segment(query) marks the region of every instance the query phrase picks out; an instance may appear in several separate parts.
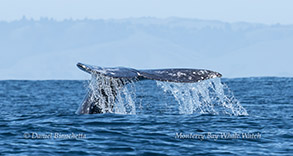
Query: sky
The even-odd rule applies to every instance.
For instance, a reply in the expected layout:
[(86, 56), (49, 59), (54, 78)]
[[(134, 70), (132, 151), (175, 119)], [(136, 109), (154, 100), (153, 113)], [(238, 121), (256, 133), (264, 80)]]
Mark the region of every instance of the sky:
[(41, 17), (48, 17), (60, 20), (71, 18), (74, 19), (82, 19), (86, 18), (95, 19), (111, 19), (137, 17), (149, 17), (166, 18), (170, 17), (195, 18), (209, 20), (217, 20), (229, 22), (238, 22), (240, 21), (256, 23), (274, 24), (278, 23), (283, 24), (293, 24), (293, 0), (0, 0), (0, 20), (11, 21), (22, 18), (24, 15), (28, 18), (38, 19)]
[[(80, 62), (109, 67), (121, 66), (137, 68), (139, 69), (176, 67), (201, 68), (218, 71), (227, 77), (280, 76), (293, 77), (292, 60), (293, 54), (293, 0), (0, 0), (0, 21), (9, 21), (0, 23), (0, 79), (87, 79), (82, 72), (76, 68), (75, 63)], [(100, 22), (94, 24), (90, 22), (78, 21), (71, 23), (51, 21), (52, 26), (43, 21), (37, 22), (41, 18), (48, 18), (60, 21), (67, 19), (92, 19)], [(24, 19), (35, 19), (28, 22)], [(98, 19), (105, 19), (101, 23)]]

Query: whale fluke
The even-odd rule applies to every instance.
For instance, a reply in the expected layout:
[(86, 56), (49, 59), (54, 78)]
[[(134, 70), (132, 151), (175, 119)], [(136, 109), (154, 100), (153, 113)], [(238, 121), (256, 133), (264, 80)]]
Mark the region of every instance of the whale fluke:
[[(208, 70), (202, 69), (185, 69), (183, 68), (165, 69), (137, 70), (137, 69), (121, 67), (109, 68), (101, 67), (79, 63), (78, 62), (77, 67), (86, 72), (91, 74), (95, 77), (103, 76), (109, 78), (107, 83), (109, 87), (108, 86), (108, 91), (110, 87), (111, 92), (114, 97), (114, 101), (109, 101), (106, 93), (105, 92), (106, 88), (98, 88), (101, 95), (100, 97), (95, 97), (91, 91), (89, 91), (84, 101), (80, 106), (77, 112), (79, 114), (86, 114), (105, 113), (110, 112), (113, 107), (116, 95), (118, 91), (117, 89), (121, 88), (124, 85), (130, 82), (144, 80), (154, 80), (170, 82), (183, 83), (193, 83), (213, 78), (219, 77), (223, 76), (220, 73)], [(120, 86), (117, 88), (114, 87), (113, 84), (117, 84), (118, 80)], [(102, 111), (105, 106), (108, 108), (106, 112)], [(101, 100), (98, 98), (107, 99), (105, 100)], [(101, 87), (100, 85), (96, 87)]]
[(220, 73), (208, 70), (202, 69), (183, 69), (178, 68), (172, 69), (165, 69), (143, 70), (138, 70), (130, 68), (121, 67), (111, 68), (106, 68), (95, 66), (79, 63), (76, 65), (82, 70), (91, 74), (103, 74), (101, 75), (117, 78), (134, 79), (143, 80), (147, 79), (171, 82), (188, 83), (193, 83), (212, 78), (220, 77), (222, 76)]

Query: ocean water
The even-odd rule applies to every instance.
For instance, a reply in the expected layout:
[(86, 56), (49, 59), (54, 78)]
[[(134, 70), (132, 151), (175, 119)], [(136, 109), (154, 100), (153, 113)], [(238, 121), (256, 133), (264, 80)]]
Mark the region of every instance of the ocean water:
[[(250, 78), (222, 79), (222, 83), (231, 91), (225, 93), (233, 104), (223, 108), (221, 103), (215, 103), (213, 108), (202, 89), (197, 88), (203, 97), (193, 101), (196, 96), (187, 97), (186, 91), (192, 90), (192, 86), (185, 87), (167, 84), (149, 80), (138, 82), (133, 86), (135, 93), (130, 113), (94, 114), (75, 114), (86, 94), (89, 81), (69, 81), (65, 80), (35, 81), (20, 81), (16, 80), (6, 81), (0, 81), (0, 104), (1, 108), (0, 115), (0, 155), (7, 155), (255, 155), (293, 155), (293, 78), (261, 77), (263, 78)], [(189, 104), (199, 100), (206, 103), (205, 107)], [(218, 97), (212, 100), (219, 100)], [(236, 111), (231, 110), (237, 107)], [(124, 99), (124, 103), (129, 101)]]

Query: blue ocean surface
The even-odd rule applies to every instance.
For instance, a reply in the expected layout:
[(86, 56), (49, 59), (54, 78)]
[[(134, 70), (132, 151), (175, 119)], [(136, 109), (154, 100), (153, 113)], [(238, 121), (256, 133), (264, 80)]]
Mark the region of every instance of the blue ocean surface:
[(165, 92), (155, 81), (147, 80), (135, 84), (135, 113), (129, 114), (76, 114), (76, 111), (87, 93), (88, 81), (51, 80), (45, 81), (37, 81), (15, 80), (0, 81), (0, 137), (0, 155), (7, 155), (242, 155), (293, 155), (293, 78), (257, 77), (251, 78), (222, 79), (222, 83), (226, 84), (239, 102), (249, 115), (202, 113), (180, 113), (178, 102), (170, 92)]

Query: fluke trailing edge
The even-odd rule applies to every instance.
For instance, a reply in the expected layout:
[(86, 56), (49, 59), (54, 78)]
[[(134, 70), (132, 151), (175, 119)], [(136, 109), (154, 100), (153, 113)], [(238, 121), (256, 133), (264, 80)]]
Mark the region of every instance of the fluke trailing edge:
[(141, 80), (148, 79), (155, 80), (172, 82), (189, 83), (199, 82), (200, 81), (212, 78), (220, 77), (222, 76), (220, 73), (202, 69), (182, 69), (178, 68), (172, 69), (162, 69), (142, 70), (138, 70), (130, 68), (121, 67), (111, 68), (106, 68), (78, 63), (77, 66), (82, 70), (91, 74), (99, 74), (110, 77), (117, 78), (134, 79)]
[[(202, 69), (185, 69), (181, 68), (169, 69), (160, 69), (142, 70), (138, 70), (130, 68), (119, 67), (113, 68), (106, 68), (79, 63), (76, 65), (82, 70), (89, 73), (94, 77), (103, 77), (106, 79), (102, 81), (103, 85), (97, 85), (95, 91), (92, 89), (90, 89), (84, 101), (80, 106), (77, 112), (79, 114), (112, 113), (116, 95), (120, 88), (127, 83), (142, 80), (148, 80), (146, 79), (154, 80), (171, 82), (184, 83), (193, 83), (201, 81), (212, 78), (220, 77), (222, 76), (220, 73), (208, 70)], [(99, 96), (94, 95), (96, 90), (98, 92)], [(110, 93), (112, 98), (108, 98)]]

